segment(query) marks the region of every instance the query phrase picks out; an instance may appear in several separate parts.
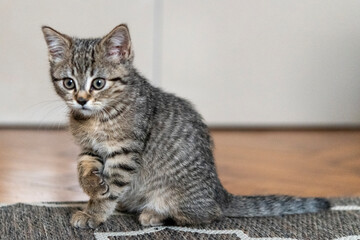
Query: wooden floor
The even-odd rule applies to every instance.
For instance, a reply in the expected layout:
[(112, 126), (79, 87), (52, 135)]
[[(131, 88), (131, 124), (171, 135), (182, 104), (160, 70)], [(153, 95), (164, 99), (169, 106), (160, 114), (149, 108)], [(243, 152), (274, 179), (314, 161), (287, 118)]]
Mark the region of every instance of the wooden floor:
[[(215, 144), (215, 152), (216, 162), (220, 178), (224, 186), (232, 193), (245, 195), (266, 194), (286, 194), (306, 196), (360, 196), (360, 131), (212, 131)], [(87, 198), (79, 188), (76, 175), (76, 157), (79, 150), (73, 143), (72, 137), (64, 130), (11, 130), (1, 129), (0, 134), (0, 202), (25, 202), (86, 200)]]

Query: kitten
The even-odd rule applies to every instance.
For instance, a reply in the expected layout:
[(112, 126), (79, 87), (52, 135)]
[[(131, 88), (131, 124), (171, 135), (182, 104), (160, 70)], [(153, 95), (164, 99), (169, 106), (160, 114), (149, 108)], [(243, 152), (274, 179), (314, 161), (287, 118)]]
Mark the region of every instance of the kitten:
[(48, 46), (51, 78), (57, 93), (66, 103), (70, 110), (70, 129), (76, 141), (83, 149), (78, 159), (78, 168), (79, 182), (85, 193), (89, 195), (90, 199), (84, 211), (78, 211), (72, 216), (71, 223), (74, 227), (89, 227), (94, 228), (106, 221), (116, 208), (129, 212), (138, 213), (140, 223), (145, 226), (161, 225), (167, 219), (171, 219), (180, 225), (207, 223), (225, 216), (232, 217), (271, 216), (316, 212), (329, 208), (329, 201), (319, 198), (301, 198), (286, 196), (259, 196), (249, 197), (232, 195), (225, 190), (219, 181), (214, 163), (211, 138), (207, 127), (201, 117), (187, 101), (154, 87), (136, 71), (132, 63), (134, 55), (128, 28), (122, 24), (115, 28), (103, 38), (87, 39), (73, 38), (45, 26), (42, 29)]

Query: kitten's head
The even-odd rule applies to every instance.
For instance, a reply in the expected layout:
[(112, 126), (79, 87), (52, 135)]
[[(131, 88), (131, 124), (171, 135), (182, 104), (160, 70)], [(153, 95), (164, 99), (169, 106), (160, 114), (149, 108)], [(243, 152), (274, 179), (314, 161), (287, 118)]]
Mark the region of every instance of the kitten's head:
[(83, 39), (73, 38), (59, 32), (47, 26), (42, 27), (45, 39), (48, 46), (51, 76), (57, 93), (63, 99), (73, 112), (85, 116), (91, 116), (108, 111), (122, 96), (127, 84), (127, 76), (132, 68), (133, 54), (129, 32), (127, 26), (123, 24), (113, 29), (111, 32), (101, 39)]

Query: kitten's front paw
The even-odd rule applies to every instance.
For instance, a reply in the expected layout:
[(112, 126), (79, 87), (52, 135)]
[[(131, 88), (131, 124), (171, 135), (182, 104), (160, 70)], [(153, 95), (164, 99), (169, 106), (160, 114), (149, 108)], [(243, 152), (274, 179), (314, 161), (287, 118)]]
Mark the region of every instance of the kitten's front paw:
[(101, 220), (82, 211), (79, 211), (74, 214), (73, 215), (70, 222), (73, 227), (80, 228), (86, 228), (90, 227), (90, 228), (94, 229), (99, 226), (102, 222)]
[(99, 171), (92, 171), (87, 175), (81, 178), (80, 181), (82, 187), (85, 193), (89, 195), (90, 197), (95, 198), (106, 196), (106, 195), (109, 191), (109, 187), (104, 180)]

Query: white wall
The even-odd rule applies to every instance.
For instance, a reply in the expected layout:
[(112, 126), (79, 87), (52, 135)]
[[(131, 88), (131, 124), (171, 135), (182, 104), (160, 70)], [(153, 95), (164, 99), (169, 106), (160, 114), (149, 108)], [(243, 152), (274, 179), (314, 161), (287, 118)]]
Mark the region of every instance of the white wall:
[(305, 0), (299, 1), (277, 0), (254, 0), (250, 1), (228, 0), (116, 1), (77, 1), (38, 1), (31, 3), (18, 0), (12, 1), (0, 1), (0, 111), (0, 124), (51, 124), (64, 121), (63, 111), (58, 111), (57, 105), (63, 106), (60, 101), (54, 103), (46, 101), (57, 99), (50, 83), (46, 55), (46, 48), (40, 29), (40, 25), (47, 24), (67, 34), (83, 37), (104, 35), (116, 25), (125, 21), (129, 24), (135, 49), (135, 64), (153, 82), (167, 90), (190, 99), (211, 126), (297, 126), (306, 125), (315, 126), (360, 125), (360, 46), (360, 0), (325, 1)]
[(164, 1), (163, 54), (162, 83), (165, 88), (193, 100), (204, 115), (214, 125), (315, 125), (360, 124), (360, 1), (316, 1), (312, 0), (290, 1), (286, 0), (218, 1), (204, 1), (182, 0), (180, 1)]

